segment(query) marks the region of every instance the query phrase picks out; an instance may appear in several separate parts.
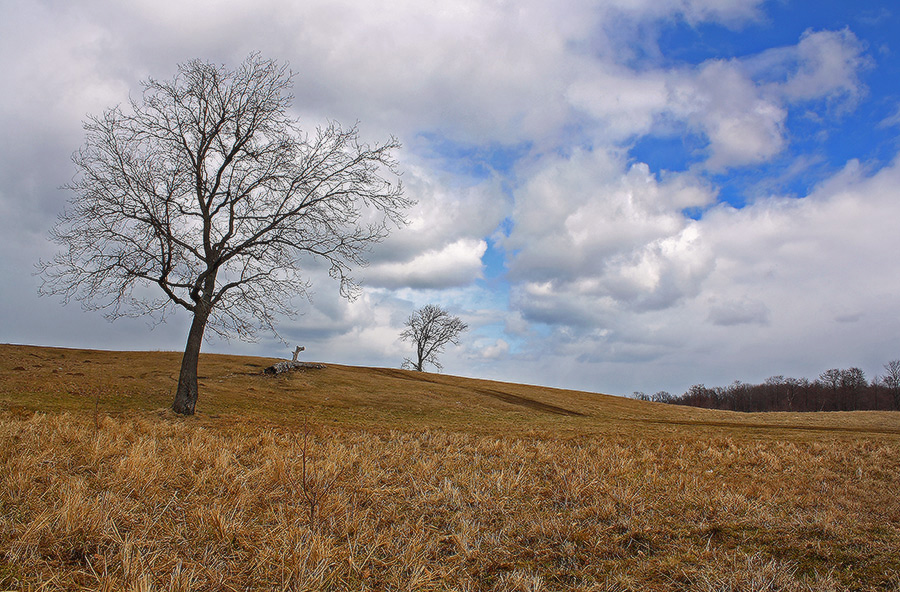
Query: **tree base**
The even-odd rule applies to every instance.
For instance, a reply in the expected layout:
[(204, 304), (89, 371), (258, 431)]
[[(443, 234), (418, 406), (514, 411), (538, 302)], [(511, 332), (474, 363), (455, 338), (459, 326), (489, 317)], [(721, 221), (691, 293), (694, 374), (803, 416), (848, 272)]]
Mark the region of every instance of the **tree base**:
[(181, 415), (193, 415), (195, 410), (196, 398), (195, 396), (192, 401), (190, 398), (176, 396), (176, 398), (171, 407), (174, 412)]

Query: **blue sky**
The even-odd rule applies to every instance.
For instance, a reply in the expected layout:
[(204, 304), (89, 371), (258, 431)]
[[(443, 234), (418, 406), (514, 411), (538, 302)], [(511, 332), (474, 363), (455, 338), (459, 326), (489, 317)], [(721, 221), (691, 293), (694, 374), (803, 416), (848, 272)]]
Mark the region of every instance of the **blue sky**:
[[(900, 95), (900, 71), (895, 53), (896, 34), (900, 28), (896, 13), (883, 2), (855, 3), (833, 0), (819, 3), (797, 2), (772, 2), (765, 5), (765, 17), (738, 30), (715, 24), (690, 26), (683, 22), (672, 23), (660, 34), (660, 52), (675, 61), (697, 64), (710, 59), (739, 59), (775, 47), (792, 45), (807, 31), (851, 31), (865, 49), (865, 58), (858, 72), (863, 91), (854, 107), (836, 108), (823, 99), (789, 109), (787, 123), (791, 147), (765, 165), (720, 174), (714, 179), (721, 188), (720, 198), (738, 207), (752, 197), (758, 184), (768, 190), (804, 197), (815, 184), (831, 175), (851, 159), (861, 159), (877, 167), (887, 165), (898, 150), (896, 129), (880, 123), (897, 113), (896, 97)], [(703, 139), (691, 134), (679, 134), (662, 138), (644, 137), (631, 153), (634, 158), (666, 168), (683, 169), (700, 158)], [(808, 158), (811, 166), (802, 172), (789, 170), (799, 156)], [(784, 72), (776, 72), (773, 77), (783, 76)], [(810, 117), (811, 112), (823, 117)]]
[(860, 366), (871, 378), (900, 353), (900, 234), (894, 229), (900, 216), (900, 10), (887, 1), (627, 0), (498, 3), (469, 0), (440, 5), (411, 0), (371, 3), (335, 0), (194, 3), (96, 0), (75, 4), (6, 0), (0, 22), (0, 72), (7, 83), (0, 112), (7, 139), (0, 147), (0, 296), (0, 341), (83, 347), (180, 350), (188, 324), (182, 314), (150, 330), (146, 318), (105, 323), (100, 315), (38, 296), (34, 262), (55, 252), (46, 235), (70, 196), (60, 189), (73, 175), (69, 157), (82, 141), (81, 120), (139, 93), (141, 79), (172, 77), (178, 63), (197, 57), (234, 66), (253, 51), (289, 63), (297, 73), (294, 113), (309, 128), (331, 120), (358, 124), (367, 141), (398, 137), (407, 194), (418, 202), (409, 213), (410, 223), (372, 251), (360, 299), (346, 302), (316, 262), (305, 262), (314, 297), (296, 302), (299, 315), (278, 324), (290, 347), (265, 334), (255, 343), (210, 339), (205, 350), (286, 357), (298, 342), (309, 358), (341, 363), (399, 367), (409, 347), (398, 339), (405, 318), (417, 307), (434, 301), (463, 317), (472, 330), (443, 360), (448, 373), (622, 394), (763, 379), (776, 374), (813, 377), (827, 368)]

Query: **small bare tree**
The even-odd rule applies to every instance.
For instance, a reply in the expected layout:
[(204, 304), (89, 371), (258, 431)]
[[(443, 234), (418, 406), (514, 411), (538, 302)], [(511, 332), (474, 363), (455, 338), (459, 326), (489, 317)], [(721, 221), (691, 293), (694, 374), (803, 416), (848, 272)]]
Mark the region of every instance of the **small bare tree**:
[(75, 194), (51, 236), (63, 248), (52, 261), (39, 264), (44, 277), (41, 293), (78, 299), (86, 309), (105, 309), (109, 318), (150, 314), (161, 323), (176, 306), (190, 311), (192, 318), (173, 407), (180, 414), (193, 414), (198, 395), (197, 366), (205, 328), (251, 341), (259, 329), (275, 330), (273, 323), (278, 314), (293, 314), (292, 297), (306, 294), (309, 286), (301, 270), (307, 258), (325, 260), (345, 297), (352, 297), (357, 287), (348, 273), (354, 265), (364, 264), (364, 251), (387, 235), (391, 224), (400, 224), (410, 202), (404, 199), (392, 151), (400, 146), (395, 139), (374, 147), (360, 142), (356, 128), (345, 129), (334, 122), (308, 137), (289, 114), (293, 76), (286, 66), (253, 54), (235, 70), (197, 60), (181, 65), (172, 81), (147, 80), (141, 100), (131, 100), (127, 108), (114, 107), (84, 123), (86, 142), (73, 158), (78, 173), (68, 188)]
[[(292, 491), (293, 497), (306, 503), (310, 529), (315, 530), (318, 524), (317, 517), (321, 519), (321, 510), (322, 504), (331, 492), (336, 481), (343, 473), (343, 469), (337, 469), (328, 474), (322, 471), (315, 463), (313, 454), (309, 451), (309, 441), (311, 430), (307, 419), (303, 425), (303, 438), (300, 453), (301, 471), (298, 479), (292, 471), (288, 476)], [(292, 447), (295, 459), (297, 444), (295, 435)]]
[(408, 358), (404, 361), (403, 367), (423, 371), (426, 363), (430, 363), (438, 369), (443, 369), (437, 358), (448, 343), (459, 344), (458, 336), (469, 328), (459, 317), (454, 316), (439, 306), (429, 304), (415, 311), (406, 321), (406, 328), (401, 334), (401, 339), (412, 342), (416, 348), (416, 361)]

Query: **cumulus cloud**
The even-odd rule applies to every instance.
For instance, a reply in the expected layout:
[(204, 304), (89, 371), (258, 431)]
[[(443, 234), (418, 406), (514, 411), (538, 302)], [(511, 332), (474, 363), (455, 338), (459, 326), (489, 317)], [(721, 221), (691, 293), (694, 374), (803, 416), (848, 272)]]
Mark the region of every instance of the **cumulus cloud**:
[(512, 336), (523, 337), (529, 334), (531, 330), (529, 323), (523, 316), (521, 311), (516, 310), (506, 313), (504, 321), (504, 333)]
[(502, 358), (508, 355), (510, 348), (509, 343), (502, 339), (498, 339), (492, 343), (480, 347), (477, 351), (480, 358), (484, 360), (494, 360)]
[(370, 257), (371, 265), (359, 274), (366, 285), (395, 288), (409, 287), (420, 289), (432, 289), (466, 285), (482, 277), (483, 267), (482, 258), (487, 249), (486, 237), (492, 233), (508, 213), (508, 201), (495, 181), (489, 180), (476, 184), (471, 180), (452, 179), (443, 174), (430, 172), (422, 165), (409, 164), (405, 167), (403, 179), (406, 195), (417, 202), (407, 213), (408, 224), (392, 234), (385, 242), (374, 247)]
[(369, 267), (365, 272), (366, 284), (375, 286), (395, 288), (402, 287), (410, 287), (418, 289), (437, 289), (469, 284), (482, 276), (482, 264), (481, 259), (487, 248), (487, 244), (484, 240), (468, 239), (460, 239), (437, 250), (427, 250), (413, 257), (410, 261), (399, 263), (383, 263)]
[(654, 71), (638, 73), (624, 66), (601, 62), (594, 64), (586, 64), (584, 74), (570, 85), (566, 92), (566, 97), (574, 107), (584, 111), (597, 120), (603, 135), (613, 141), (620, 141), (650, 132), (660, 115), (666, 111), (670, 98), (667, 77), (664, 71)]
[(521, 282), (513, 288), (512, 299), (526, 315), (542, 322), (600, 324), (605, 317), (621, 309), (642, 310), (668, 307), (687, 295), (694, 294), (711, 267), (711, 258), (696, 228), (696, 223), (682, 214), (684, 209), (709, 205), (716, 197), (706, 183), (689, 175), (673, 175), (659, 180), (642, 162), (629, 166), (615, 151), (578, 151), (570, 157), (549, 159), (517, 195), (513, 216), (516, 223), (503, 245), (509, 251), (515, 253), (510, 264), (510, 277)]
[(574, 107), (591, 115), (606, 141), (618, 142), (663, 130), (672, 133), (686, 128), (708, 139), (706, 167), (714, 172), (768, 161), (783, 151), (787, 143), (785, 125), (790, 105), (812, 100), (825, 99), (845, 109), (854, 106), (865, 90), (858, 76), (870, 63), (859, 40), (848, 28), (838, 31), (806, 31), (796, 45), (772, 49), (740, 59), (710, 59), (694, 67), (635, 69), (611, 62), (597, 62), (581, 68), (581, 76), (569, 86), (566, 96)]
[[(383, 4), (361, 4), (357, 2), (308, 2), (291, 6), (286, 16), (296, 34), (288, 52), (302, 57), (299, 66), (311, 86), (299, 89), (298, 95), (320, 111), (330, 107), (342, 116), (350, 112), (366, 121), (402, 125), (401, 133), (424, 130), (437, 131), (456, 139), (512, 143), (552, 133), (567, 115), (556, 96), (563, 71), (557, 66), (566, 53), (567, 40), (588, 34), (592, 20), (582, 7), (573, 12), (554, 10), (540, 2), (505, 4), (470, 0), (446, 5), (440, 11), (420, 2), (406, 1)], [(545, 106), (541, 113), (534, 109), (537, 104)], [(536, 79), (545, 80), (544, 85), (534, 85)]]
[(780, 105), (762, 96), (761, 90), (752, 80), (745, 76), (738, 63), (714, 60), (704, 64), (697, 73), (688, 80), (678, 80), (675, 93), (679, 98), (672, 112), (683, 117), (693, 126), (705, 134), (709, 140), (709, 158), (705, 164), (712, 170), (721, 170), (729, 167), (763, 162), (778, 154), (784, 147), (784, 123), (787, 113)]
[(871, 61), (864, 53), (864, 46), (848, 27), (837, 31), (804, 31), (797, 45), (766, 50), (743, 61), (744, 66), (753, 78), (767, 83), (766, 90), (783, 97), (788, 101), (804, 101), (825, 98), (844, 103), (846, 107), (853, 107), (865, 90), (859, 79), (860, 72), (871, 66)]
[(676, 127), (692, 129), (706, 137), (709, 144), (707, 166), (714, 170), (768, 160), (784, 148), (784, 123), (787, 114), (780, 102), (766, 96), (762, 87), (749, 77), (738, 61), (710, 60), (693, 69), (639, 72), (619, 67), (612, 73), (598, 67), (587, 77), (574, 83), (569, 90), (569, 97), (573, 104), (596, 118), (604, 136), (613, 142), (647, 134), (666, 122)]
[[(892, 355), (888, 348), (900, 327), (895, 295), (900, 289), (900, 275), (884, 272), (894, 268), (900, 241), (894, 227), (900, 208), (895, 189), (900, 181), (900, 163), (896, 162), (873, 174), (852, 161), (844, 169), (803, 198), (775, 198), (759, 201), (741, 209), (718, 205), (691, 226), (713, 257), (702, 282), (667, 309), (630, 310), (596, 294), (552, 289), (550, 285), (521, 285), (516, 303), (533, 322), (554, 323), (560, 328), (545, 339), (544, 351), (558, 352), (552, 360), (541, 360), (541, 371), (562, 377), (571, 374), (582, 377), (579, 387), (590, 387), (589, 375), (615, 392), (635, 390), (683, 389), (693, 382), (724, 385), (735, 379), (760, 381), (773, 372), (789, 370), (799, 375), (815, 376), (823, 367), (857, 365), (876, 370)], [(652, 361), (654, 380), (641, 376), (640, 365)]]

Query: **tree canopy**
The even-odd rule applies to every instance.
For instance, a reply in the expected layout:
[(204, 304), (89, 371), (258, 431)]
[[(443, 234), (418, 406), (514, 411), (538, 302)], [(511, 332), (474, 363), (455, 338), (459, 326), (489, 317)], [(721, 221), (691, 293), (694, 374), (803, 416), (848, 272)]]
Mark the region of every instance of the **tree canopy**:
[(85, 142), (72, 158), (78, 175), (67, 187), (75, 194), (50, 236), (62, 247), (52, 261), (40, 263), (44, 279), (40, 292), (79, 300), (88, 309), (103, 309), (109, 318), (149, 314), (161, 322), (177, 306), (193, 315), (174, 407), (179, 413), (193, 413), (197, 397), (196, 365), (206, 326), (221, 335), (253, 340), (260, 329), (275, 331), (277, 316), (294, 314), (293, 298), (307, 294), (310, 284), (304, 270), (307, 260), (325, 261), (343, 296), (352, 297), (358, 288), (350, 273), (354, 266), (364, 264), (366, 249), (386, 236), (393, 225), (401, 224), (409, 202), (404, 196), (393, 151), (400, 146), (395, 138), (374, 146), (361, 142), (356, 125), (347, 129), (334, 121), (307, 134), (289, 113), (294, 75), (282, 64), (253, 54), (234, 70), (197, 59), (181, 65), (173, 80), (147, 80), (140, 98), (85, 120)]
[(444, 348), (448, 343), (459, 344), (459, 335), (469, 328), (459, 317), (453, 316), (447, 311), (437, 305), (429, 304), (415, 311), (406, 321), (406, 328), (401, 334), (401, 339), (412, 342), (416, 349), (416, 359), (407, 358), (404, 362), (404, 367), (410, 367), (418, 371), (424, 371), (425, 364), (431, 364), (439, 370), (443, 368), (438, 359), (438, 355), (442, 353)]

